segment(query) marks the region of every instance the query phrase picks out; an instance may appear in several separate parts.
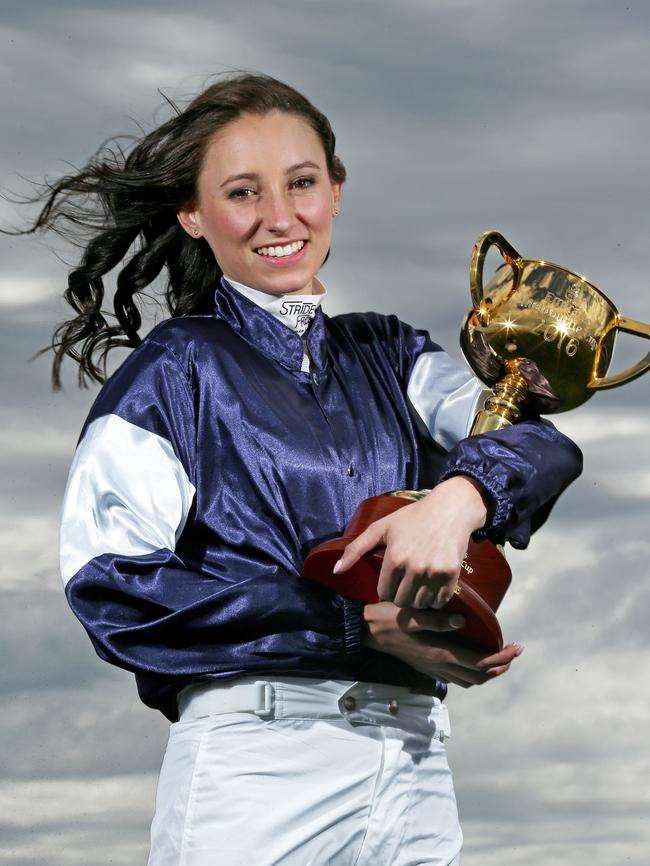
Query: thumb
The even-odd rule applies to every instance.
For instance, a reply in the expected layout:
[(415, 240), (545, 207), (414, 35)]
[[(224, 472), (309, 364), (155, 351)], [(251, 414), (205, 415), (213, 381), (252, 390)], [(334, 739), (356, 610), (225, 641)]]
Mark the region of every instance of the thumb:
[(463, 627), (466, 621), (465, 617), (461, 614), (456, 613), (450, 614), (429, 609), (406, 608), (398, 616), (398, 622), (403, 629), (410, 632), (429, 631), (440, 632), (453, 631)]
[(334, 564), (333, 573), (338, 574), (346, 571), (351, 567), (366, 553), (378, 546), (385, 543), (385, 521), (382, 519), (372, 523), (367, 529), (345, 547), (342, 557)]

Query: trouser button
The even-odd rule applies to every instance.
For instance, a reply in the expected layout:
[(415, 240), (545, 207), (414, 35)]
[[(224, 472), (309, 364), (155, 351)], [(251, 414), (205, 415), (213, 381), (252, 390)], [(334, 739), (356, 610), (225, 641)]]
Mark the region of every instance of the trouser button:
[(346, 710), (351, 711), (356, 708), (356, 701), (354, 697), (350, 695), (343, 698), (343, 705)]
[(399, 704), (397, 699), (392, 699), (388, 706), (389, 712), (393, 715), (397, 715), (399, 710)]

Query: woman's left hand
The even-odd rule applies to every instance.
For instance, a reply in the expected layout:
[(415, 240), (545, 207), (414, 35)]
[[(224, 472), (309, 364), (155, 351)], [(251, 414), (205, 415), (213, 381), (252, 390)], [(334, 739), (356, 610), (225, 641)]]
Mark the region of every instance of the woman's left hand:
[(340, 573), (346, 571), (363, 555), (378, 546), (385, 545), (386, 549), (378, 583), (378, 596), (381, 601), (391, 601), (399, 607), (440, 608), (452, 598), (471, 533), (484, 525), (487, 515), (483, 489), (474, 479), (459, 475), (440, 483), (424, 498), (374, 522), (346, 548), (334, 571)]

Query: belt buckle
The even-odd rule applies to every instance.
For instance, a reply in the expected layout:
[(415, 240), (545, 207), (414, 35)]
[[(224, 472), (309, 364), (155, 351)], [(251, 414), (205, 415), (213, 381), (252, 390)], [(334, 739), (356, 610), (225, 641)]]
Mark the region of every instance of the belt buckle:
[(274, 689), (271, 683), (267, 681), (256, 681), (254, 685), (256, 692), (256, 700), (257, 708), (253, 710), (254, 714), (261, 718), (270, 718), (273, 716), (275, 703), (274, 696)]

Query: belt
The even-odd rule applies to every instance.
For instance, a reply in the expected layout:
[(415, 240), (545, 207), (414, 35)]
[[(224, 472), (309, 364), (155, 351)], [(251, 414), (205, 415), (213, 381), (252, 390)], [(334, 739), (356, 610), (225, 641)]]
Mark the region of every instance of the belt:
[(264, 720), (281, 719), (346, 719), (352, 724), (397, 725), (408, 724), (410, 720), (426, 718), (440, 740), (449, 735), (449, 721), (446, 706), (436, 697), (411, 692), (410, 688), (383, 684), (288, 677), (281, 680), (257, 680), (253, 678), (241, 678), (234, 682), (202, 682), (186, 687), (177, 695), (180, 721), (231, 713), (251, 713)]

